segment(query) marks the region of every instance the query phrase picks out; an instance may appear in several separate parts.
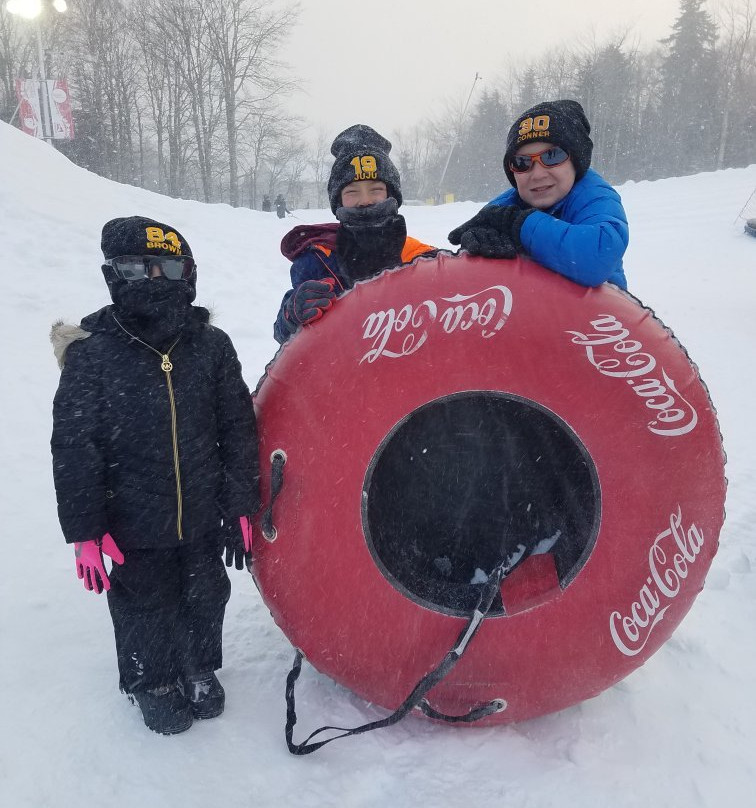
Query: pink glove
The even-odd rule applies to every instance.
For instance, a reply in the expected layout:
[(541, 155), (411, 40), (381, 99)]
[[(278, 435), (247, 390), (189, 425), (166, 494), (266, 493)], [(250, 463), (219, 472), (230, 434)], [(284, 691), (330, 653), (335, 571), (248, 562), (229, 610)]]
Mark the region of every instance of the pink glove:
[(252, 526), (248, 515), (239, 517), (241, 528), (244, 545), (245, 554), (251, 553), (252, 547)]
[(244, 569), (245, 561), (249, 562), (251, 558), (252, 528), (249, 517), (245, 515), (234, 519), (230, 519), (224, 527), (225, 563), (229, 568), (233, 564), (240, 570)]
[(91, 540), (74, 544), (77, 574), (79, 579), (83, 579), (85, 588), (90, 591), (94, 590), (97, 594), (110, 589), (110, 583), (104, 567), (103, 554), (108, 555), (115, 563), (124, 564), (124, 557), (110, 534), (106, 533), (100, 541)]

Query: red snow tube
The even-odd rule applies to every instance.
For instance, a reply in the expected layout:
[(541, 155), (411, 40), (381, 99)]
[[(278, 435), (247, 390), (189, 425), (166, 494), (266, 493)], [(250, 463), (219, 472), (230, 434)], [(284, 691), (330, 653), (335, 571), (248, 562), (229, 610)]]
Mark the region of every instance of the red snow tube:
[(257, 584), (279, 627), (316, 668), (369, 701), (394, 710), (453, 645), (489, 572), (522, 544), (527, 557), (502, 584), (501, 594), (457, 667), (428, 694), (431, 708), (452, 715), (500, 698), (507, 707), (480, 724), (516, 721), (555, 711), (600, 693), (642, 664), (670, 637), (700, 591), (717, 546), (724, 513), (724, 456), (714, 408), (693, 364), (669, 330), (631, 296), (609, 285), (587, 290), (527, 260), (499, 261), (442, 254), (357, 285), (322, 320), (294, 336), (270, 364), (255, 396), (260, 434), (264, 506), (270, 502), (271, 454), (285, 452), (284, 481), (273, 511), (275, 539), (257, 542), (254, 565)]

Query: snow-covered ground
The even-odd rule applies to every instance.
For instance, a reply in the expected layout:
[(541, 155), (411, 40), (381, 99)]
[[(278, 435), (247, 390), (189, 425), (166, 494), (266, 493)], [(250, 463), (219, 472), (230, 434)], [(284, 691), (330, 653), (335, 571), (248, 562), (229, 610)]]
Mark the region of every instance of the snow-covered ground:
[[(227, 693), (227, 713), (170, 739), (148, 732), (137, 709), (118, 693), (113, 637), (105, 599), (84, 591), (57, 524), (49, 448), (51, 402), (59, 376), (47, 335), (54, 319), (76, 321), (108, 300), (99, 267), (101, 225), (110, 217), (140, 213), (174, 224), (187, 236), (199, 264), (198, 302), (213, 307), (217, 323), (233, 337), (252, 388), (275, 350), (271, 324), (288, 281), (288, 265), (278, 251), (279, 240), (295, 221), (244, 209), (176, 200), (108, 181), (78, 169), (46, 145), (0, 123), (0, 297), (5, 307), (2, 323), (0, 522), (3, 531), (0, 611), (0, 804), (16, 808), (81, 805), (202, 808), (245, 806), (466, 806), (470, 805), (688, 808), (750, 805), (756, 780), (756, 646), (753, 639), (756, 622), (756, 458), (754, 346), (756, 342), (756, 242), (732, 222), (756, 184), (756, 167), (621, 187), (632, 230), (626, 266), (631, 290), (652, 307), (674, 331), (698, 365), (718, 411), (728, 457), (727, 519), (706, 587), (671, 640), (638, 671), (597, 698), (554, 715), (508, 727), (462, 730), (410, 718), (394, 728), (339, 742), (308, 758), (292, 758), (285, 747), (283, 685), (293, 654), (246, 573), (232, 571), (233, 593), (226, 616), (223, 680)], [(355, 725), (377, 717), (377, 711), (307, 666), (300, 685), (301, 729), (327, 723)], [(410, 234), (444, 247), (447, 232), (479, 208), (471, 202), (434, 208), (404, 207)], [(294, 211), (304, 221), (331, 221), (330, 211)]]

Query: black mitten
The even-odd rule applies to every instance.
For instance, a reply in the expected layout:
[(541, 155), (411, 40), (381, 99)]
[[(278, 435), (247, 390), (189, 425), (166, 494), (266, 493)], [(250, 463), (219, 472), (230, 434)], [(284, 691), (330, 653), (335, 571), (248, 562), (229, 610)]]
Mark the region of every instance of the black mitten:
[(494, 228), (478, 226), (463, 231), (460, 237), (460, 247), (470, 254), (491, 258), (514, 259), (517, 255), (517, 249), (512, 239), (507, 235), (501, 233)]
[(471, 219), (449, 233), (448, 238), (451, 244), (458, 244), (469, 253), (486, 257), (511, 259), (516, 257), (518, 249), (521, 249), (520, 232), (523, 223), (529, 214), (533, 212), (533, 208), (523, 209), (513, 205), (485, 207)]
[(390, 197), (379, 203), (364, 207), (338, 208), (335, 214), (341, 225), (337, 233), (336, 252), (341, 269), (350, 284), (369, 278), (384, 269), (394, 267), (402, 263), (401, 255), (406, 239), (406, 224), (403, 216), (399, 215), (397, 201)]

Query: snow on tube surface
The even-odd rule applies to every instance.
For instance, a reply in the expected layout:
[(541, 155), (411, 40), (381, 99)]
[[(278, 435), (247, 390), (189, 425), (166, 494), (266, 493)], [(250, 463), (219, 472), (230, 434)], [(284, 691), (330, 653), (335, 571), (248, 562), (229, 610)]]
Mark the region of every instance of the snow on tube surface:
[(519, 544), (552, 551), (530, 555), (505, 581), (491, 612), (453, 672), (429, 693), (428, 703), (439, 712), (456, 715), (497, 698), (508, 707), (479, 724), (518, 721), (555, 711), (596, 695), (642, 665), (671, 635), (700, 591), (717, 546), (724, 515), (724, 455), (715, 410), (695, 367), (670, 331), (631, 296), (612, 286), (583, 288), (527, 260), (501, 261), (442, 253), (360, 284), (342, 297), (320, 321), (299, 331), (270, 363), (256, 393), (264, 508), (270, 500), (271, 454), (285, 451), (284, 483), (273, 509), (276, 539), (256, 543), (254, 579), (277, 624), (313, 666), (367, 700), (393, 710), (452, 646), (478, 596), (478, 581)]

